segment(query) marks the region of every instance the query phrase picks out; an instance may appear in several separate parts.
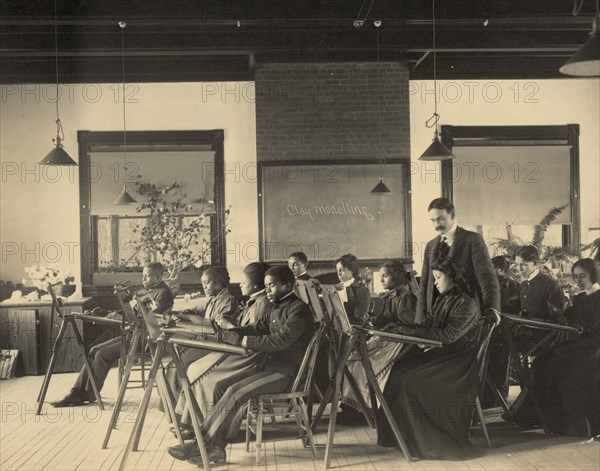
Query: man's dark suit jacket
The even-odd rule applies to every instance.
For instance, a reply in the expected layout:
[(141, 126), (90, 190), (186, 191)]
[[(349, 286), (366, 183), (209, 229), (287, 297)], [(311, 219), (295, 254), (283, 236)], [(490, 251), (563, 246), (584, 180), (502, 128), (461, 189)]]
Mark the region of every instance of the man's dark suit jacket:
[[(457, 227), (452, 245), (447, 256), (464, 270), (464, 276), (470, 287), (474, 296), (478, 301), (481, 311), (487, 308), (493, 308), (500, 311), (500, 289), (497, 277), (495, 272), (484, 241), (480, 234)], [(435, 287), (431, 267), (436, 258), (441, 235), (428, 242), (425, 250), (423, 267), (421, 274), (421, 282), (417, 305), (416, 322), (418, 323), (424, 320), (427, 312), (431, 312), (435, 296), (438, 294)]]
[(241, 336), (247, 336), (247, 350), (267, 353), (264, 370), (276, 371), (285, 375), (292, 376), (296, 375), (303, 359), (304, 355), (313, 333), (314, 322), (311, 310), (308, 305), (292, 294), (276, 303), (270, 313), (262, 318), (257, 323), (232, 329)]

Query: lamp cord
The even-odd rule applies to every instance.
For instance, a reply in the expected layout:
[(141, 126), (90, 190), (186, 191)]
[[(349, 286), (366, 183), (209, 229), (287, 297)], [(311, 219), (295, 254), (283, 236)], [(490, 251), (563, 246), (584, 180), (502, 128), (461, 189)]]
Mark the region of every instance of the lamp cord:
[(433, 15), (432, 13), (433, 27), (433, 68), (434, 90), (434, 113), (425, 123), (427, 128), (431, 128), (435, 126), (435, 133), (437, 137), (437, 133), (437, 124), (439, 119), (439, 115), (437, 111), (437, 102), (438, 104), (437, 95), (437, 64), (436, 41), (436, 27), (435, 4), (435, 0), (432, 0), (432, 7)]
[(59, 114), (59, 82), (58, 49), (58, 30), (57, 25), (58, 21), (57, 8), (57, 0), (55, 0), (54, 5), (54, 14), (55, 18), (54, 27), (55, 53), (55, 68), (56, 90), (55, 109), (56, 107), (56, 117), (57, 133), (56, 144), (58, 147), (62, 147), (61, 143), (64, 139), (64, 133), (60, 119)]
[(122, 21), (118, 23), (121, 28), (121, 32), (122, 66), (122, 88), (123, 110), (123, 133), (124, 153), (123, 151), (124, 159), (124, 166), (123, 168), (126, 172), (127, 160), (127, 148), (126, 125), (126, 102), (125, 93), (126, 89), (125, 78), (125, 39), (124, 34), (126, 23)]

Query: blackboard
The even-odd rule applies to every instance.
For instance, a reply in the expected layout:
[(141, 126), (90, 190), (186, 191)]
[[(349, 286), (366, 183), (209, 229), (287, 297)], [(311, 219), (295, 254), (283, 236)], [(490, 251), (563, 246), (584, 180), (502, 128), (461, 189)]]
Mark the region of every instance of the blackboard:
[[(262, 162), (259, 168), (259, 203), (261, 259), (267, 262), (284, 262), (293, 251), (304, 251), (311, 261), (332, 261), (347, 253), (352, 253), (361, 260), (370, 261), (382, 260), (391, 258), (404, 259), (410, 242), (410, 178), (406, 161), (395, 160), (382, 165), (372, 161), (351, 163), (329, 162), (310, 163)], [(381, 175), (393, 193), (384, 195), (370, 193)]]

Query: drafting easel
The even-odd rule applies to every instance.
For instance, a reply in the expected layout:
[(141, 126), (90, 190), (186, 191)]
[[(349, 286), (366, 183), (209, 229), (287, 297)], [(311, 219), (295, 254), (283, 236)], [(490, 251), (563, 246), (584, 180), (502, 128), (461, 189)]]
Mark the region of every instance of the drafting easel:
[(62, 303), (57, 297), (51, 284), (46, 288), (52, 299), (52, 308), (51, 317), (53, 320), (54, 312), (62, 319), (58, 334), (53, 346), (51, 359), (48, 366), (41, 388), (38, 395), (36, 409), (36, 415), (40, 415), (51, 379), (56, 361), (59, 353), (63, 338), (69, 325), (72, 327), (79, 349), (84, 361), (84, 366), (86, 370), (97, 402), (102, 411), (104, 408), (84, 345), (82, 337), (76, 322), (76, 320), (80, 320), (84, 322), (92, 322), (105, 325), (118, 326), (122, 326), (122, 321), (87, 315), (79, 313), (62, 314)]
[(154, 312), (148, 310), (144, 302), (138, 299), (138, 305), (151, 340), (155, 345), (153, 355), (153, 362), (150, 370), (143, 397), (131, 434), (123, 454), (119, 469), (120, 471), (124, 470), (131, 451), (137, 451), (146, 414), (156, 380), (159, 391), (175, 427), (176, 434), (180, 444), (183, 444), (180, 428), (175, 415), (173, 397), (168, 395), (169, 388), (162, 371), (162, 362), (163, 356), (168, 355), (172, 358), (179, 379), (182, 385), (182, 392), (187, 402), (200, 453), (206, 470), (210, 470), (210, 465), (201, 429), (202, 414), (191, 390), (191, 386), (184, 367), (175, 349), (174, 344), (230, 353), (239, 354), (247, 353), (244, 348), (207, 340), (168, 339), (166, 334), (161, 329)]
[[(330, 467), (334, 440), (337, 412), (337, 403), (341, 388), (342, 377), (346, 376), (355, 392), (357, 398), (366, 415), (364, 400), (356, 388), (356, 383), (352, 384), (353, 379), (346, 365), (351, 353), (355, 349), (365, 370), (369, 388), (372, 411), (377, 411), (377, 399), (381, 407), (399, 446), (408, 461), (416, 461), (417, 457), (412, 456), (378, 384), (369, 359), (366, 336), (368, 335), (377, 336), (393, 342), (423, 345), (430, 347), (442, 347), (442, 342), (410, 336), (390, 333), (362, 328), (351, 324), (339, 297), (335, 291), (335, 287), (323, 286), (323, 299), (334, 321), (333, 325), (340, 335), (340, 348), (335, 369), (334, 381), (325, 394), (323, 404), (331, 402), (331, 409), (330, 413), (324, 462), (326, 470)], [(321, 416), (317, 415), (313, 423), (313, 430)]]

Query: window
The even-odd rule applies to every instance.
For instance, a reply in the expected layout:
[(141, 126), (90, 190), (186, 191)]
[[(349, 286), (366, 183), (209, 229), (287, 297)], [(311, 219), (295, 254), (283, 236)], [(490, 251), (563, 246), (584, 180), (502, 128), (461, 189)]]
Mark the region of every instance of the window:
[(444, 196), (452, 199), (457, 209), (457, 218), (463, 227), (481, 233), (489, 246), (499, 239), (506, 239), (508, 230), (525, 244), (531, 241), (535, 226), (552, 208), (566, 206), (546, 232), (544, 245), (552, 246), (579, 245), (580, 238), (579, 191), (579, 155), (578, 146), (579, 126), (574, 124), (562, 126), (442, 126), (442, 137), (445, 144), (450, 147), (457, 158), (453, 161), (443, 161), (442, 166), (442, 188)]
[[(225, 213), (224, 208), (223, 131), (168, 131), (128, 132), (127, 137), (127, 155), (123, 151), (123, 136), (121, 132), (94, 132), (82, 131), (78, 134), (80, 159), (80, 194), (82, 278), (85, 284), (113, 284), (108, 277), (99, 274), (139, 271), (146, 260), (162, 261), (158, 254), (135, 249), (140, 232), (149, 222), (148, 210), (138, 211), (138, 205), (146, 199), (136, 192), (136, 181), (144, 181), (160, 188), (177, 182), (179, 186), (175, 191), (189, 203), (189, 210), (176, 217), (179, 228), (201, 220), (206, 240), (216, 241), (204, 262), (208, 264), (223, 264), (225, 259)], [(120, 193), (124, 184), (139, 204), (116, 206), (111, 203)]]

